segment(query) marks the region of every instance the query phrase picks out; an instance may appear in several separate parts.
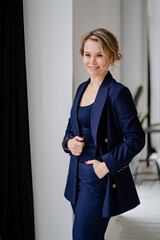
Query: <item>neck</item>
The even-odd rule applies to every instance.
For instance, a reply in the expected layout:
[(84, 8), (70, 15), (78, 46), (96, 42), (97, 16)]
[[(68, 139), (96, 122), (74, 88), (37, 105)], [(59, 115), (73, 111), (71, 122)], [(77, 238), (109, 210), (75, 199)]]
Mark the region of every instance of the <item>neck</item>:
[(90, 76), (90, 81), (91, 79), (90, 84), (92, 86), (96, 86), (101, 84), (108, 72), (107, 70), (107, 73), (106, 73), (102, 75), (94, 76)]

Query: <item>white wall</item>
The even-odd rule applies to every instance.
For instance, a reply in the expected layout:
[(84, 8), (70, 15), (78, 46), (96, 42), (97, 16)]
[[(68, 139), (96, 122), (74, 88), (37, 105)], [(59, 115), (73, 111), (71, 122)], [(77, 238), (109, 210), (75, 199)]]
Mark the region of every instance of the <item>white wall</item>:
[[(147, 104), (147, 87), (148, 89), (147, 80), (147, 22), (147, 0), (133, 0), (135, 1), (127, 0), (121, 0), (121, 43), (123, 59), (122, 63), (121, 74), (121, 79), (122, 83), (128, 87), (133, 95), (134, 95), (139, 85), (143, 85), (143, 93), (140, 99), (138, 107), (138, 113), (143, 115), (148, 111)], [(136, 158), (146, 158), (146, 146), (143, 150)], [(143, 126), (145, 128), (148, 122), (145, 122)]]
[[(121, 79), (122, 83), (128, 87), (133, 95), (134, 95), (139, 85), (143, 85), (143, 93), (140, 99), (138, 106), (138, 113), (144, 116), (148, 109), (147, 104), (147, 87), (148, 89), (147, 80), (147, 70), (148, 72), (147, 65), (147, 0), (133, 0), (135, 1), (127, 0), (121, 0), (121, 46), (123, 58), (121, 72)], [(142, 152), (136, 156), (136, 159), (145, 158), (146, 156), (146, 145)], [(147, 125), (147, 120), (143, 125), (144, 129)], [(134, 168), (135, 161), (132, 162)]]
[(71, 240), (71, 236), (72, 214), (70, 205), (63, 197), (64, 188), (66, 180), (69, 158), (62, 150), (61, 143), (67, 122), (72, 101), (72, 0), (28, 0), (24, 2), (24, 19), (27, 67), (28, 91), (30, 126), (31, 151), (34, 201), (36, 237), (37, 240), (63, 240)]
[[(151, 118), (151, 122), (152, 124), (156, 123), (160, 123), (160, 106), (159, 108), (160, 100), (160, 13), (160, 1), (158, 0), (153, 0), (155, 1), (148, 0), (148, 31), (149, 45), (150, 65), (150, 79), (151, 87), (150, 91), (151, 95), (151, 112), (150, 110)], [(160, 134), (158, 133), (151, 135), (152, 140), (152, 145), (155, 149), (159, 151), (160, 147)]]
[[(121, 14), (120, 7), (120, 0), (103, 0), (99, 1), (95, 0), (74, 0), (73, 3), (73, 66), (74, 94), (78, 85), (89, 78), (89, 76), (83, 66), (82, 59), (81, 54), (80, 56), (79, 49), (80, 49), (82, 36), (86, 34), (87, 32), (100, 27), (106, 28), (115, 34), (120, 43), (120, 34), (121, 30), (120, 25), (121, 23), (120, 18)], [(111, 74), (115, 77), (117, 81), (120, 81), (120, 68), (118, 68)]]
[(138, 86), (141, 85), (143, 86), (143, 95), (140, 100), (139, 112), (146, 113), (147, 109), (147, 4), (146, 0), (133, 0), (135, 1), (127, 0), (121, 0), (121, 42), (123, 58), (122, 65), (122, 72), (121, 79), (124, 84), (128, 86), (132, 93), (134, 95)]

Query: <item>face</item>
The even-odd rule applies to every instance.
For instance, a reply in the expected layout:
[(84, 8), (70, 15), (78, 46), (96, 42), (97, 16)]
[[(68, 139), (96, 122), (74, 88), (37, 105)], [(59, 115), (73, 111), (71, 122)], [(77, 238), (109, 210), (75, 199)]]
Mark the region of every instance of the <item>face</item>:
[(110, 64), (109, 60), (105, 57), (102, 51), (100, 44), (95, 40), (88, 39), (85, 43), (84, 45), (84, 49), (83, 62), (86, 69), (90, 76), (95, 77), (103, 77), (107, 74), (108, 70), (108, 68)]

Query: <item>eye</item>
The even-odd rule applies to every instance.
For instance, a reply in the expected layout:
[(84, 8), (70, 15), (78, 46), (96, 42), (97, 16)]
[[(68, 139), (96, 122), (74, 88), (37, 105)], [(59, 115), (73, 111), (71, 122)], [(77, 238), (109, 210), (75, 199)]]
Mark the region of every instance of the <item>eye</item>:
[(101, 54), (97, 54), (97, 57), (103, 57), (103, 55)]
[(89, 57), (91, 55), (87, 53), (86, 53), (83, 55)]

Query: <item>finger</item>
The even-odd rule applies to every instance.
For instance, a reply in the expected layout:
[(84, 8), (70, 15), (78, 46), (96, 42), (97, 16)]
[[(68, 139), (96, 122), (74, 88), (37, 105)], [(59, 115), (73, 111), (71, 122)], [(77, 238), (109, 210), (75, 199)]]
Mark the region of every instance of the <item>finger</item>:
[(78, 141), (83, 141), (85, 139), (83, 137), (75, 136), (75, 139)]
[[(73, 139), (72, 142), (72, 147), (75, 148), (81, 148), (85, 145), (84, 144), (83, 142), (76, 141), (78, 140)], [(71, 140), (70, 139), (70, 141), (71, 141)]]
[(82, 147), (86, 144), (83, 142), (78, 142), (77, 140), (76, 145), (78, 147)]
[(88, 160), (90, 161), (85, 161), (86, 164), (92, 164), (96, 161), (94, 160)]
[(73, 149), (76, 151), (82, 151), (83, 150), (83, 146), (80, 146), (77, 145), (73, 146)]

